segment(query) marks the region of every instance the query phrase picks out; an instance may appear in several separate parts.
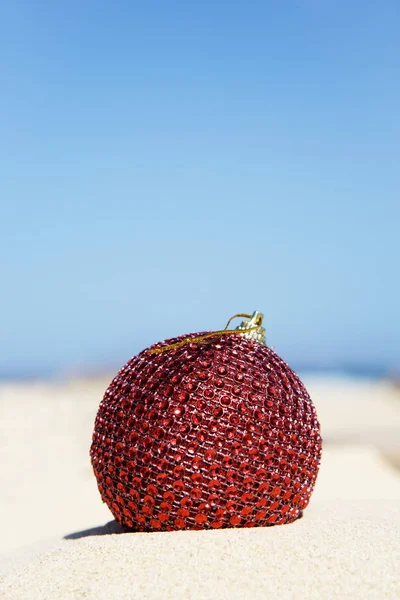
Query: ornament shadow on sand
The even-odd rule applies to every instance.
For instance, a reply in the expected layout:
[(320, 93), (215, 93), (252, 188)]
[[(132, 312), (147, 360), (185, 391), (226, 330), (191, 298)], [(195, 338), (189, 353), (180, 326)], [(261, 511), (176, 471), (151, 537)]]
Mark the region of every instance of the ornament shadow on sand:
[(97, 414), (90, 453), (94, 472), (101, 496), (122, 528), (131, 531), (172, 531), (181, 529), (210, 529), (280, 525), (292, 522), (299, 518), (309, 502), (320, 466), (322, 440), (315, 408), (302, 382), (289, 366), (272, 350), (266, 346), (262, 313), (256, 312), (251, 315), (234, 315), (245, 318), (237, 329), (229, 329), (230, 320), (224, 330), (186, 335), (155, 344), (131, 359), (119, 372), (106, 391)]
[(69, 540), (73, 540), (80, 539), (84, 537), (111, 535), (119, 534), (128, 532), (115, 520), (113, 520), (103, 525), (105, 526), (100, 526), (78, 531), (65, 535), (63, 539)]

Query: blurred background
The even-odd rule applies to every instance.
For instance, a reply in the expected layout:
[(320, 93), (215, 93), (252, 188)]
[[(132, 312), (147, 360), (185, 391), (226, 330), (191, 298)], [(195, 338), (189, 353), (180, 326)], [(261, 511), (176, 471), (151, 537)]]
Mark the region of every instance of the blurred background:
[[(104, 521), (87, 454), (94, 416), (109, 378), (128, 358), (156, 341), (188, 332), (222, 328), (233, 313), (263, 311), (268, 343), (305, 378), (318, 410), (326, 443), (369, 443), (398, 464), (400, 417), (396, 383), (400, 367), (399, 271), (400, 121), (400, 3), (396, 0), (329, 0), (161, 2), (16, 0), (0, 4), (0, 195), (1, 327), (0, 399), (2, 412), (3, 500), (10, 516), (9, 544), (17, 545), (43, 535), (44, 521), (52, 533)], [(12, 515), (24, 515), (31, 526), (16, 536)]]
[(221, 328), (232, 313), (264, 311), (268, 340), (296, 368), (360, 371), (379, 375), (400, 368), (399, 277), (399, 140), (400, 128), (399, 31), (400, 5), (395, 1), (290, 0), (286, 2), (113, 2), (60, 2), (16, 0), (0, 7), (1, 123), (0, 148), (2, 213), (0, 242), (3, 286), (1, 297), (2, 378), (50, 375), (114, 367), (153, 342), (190, 331)]

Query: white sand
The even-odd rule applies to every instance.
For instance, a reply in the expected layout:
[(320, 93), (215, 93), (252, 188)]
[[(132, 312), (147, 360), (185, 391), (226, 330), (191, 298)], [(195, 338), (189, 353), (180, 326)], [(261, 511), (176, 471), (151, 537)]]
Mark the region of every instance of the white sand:
[(314, 377), (304, 382), (317, 407), (319, 418), (323, 428), (323, 437), (326, 442), (372, 444), (390, 456), (400, 455), (400, 391), (389, 383), (373, 382), (345, 379)]
[[(400, 401), (388, 386), (314, 380), (306, 383), (316, 403), (327, 443), (320, 475), (313, 498), (302, 519), (294, 524), (280, 527), (202, 532), (181, 532), (149, 534), (92, 535), (63, 540), (62, 535), (104, 525), (112, 516), (101, 502), (90, 469), (88, 451), (94, 416), (106, 382), (76, 382), (68, 385), (8, 386), (0, 389), (0, 448), (2, 459), (2, 493), (0, 498), (2, 567), (0, 597), (8, 600), (50, 598), (74, 599), (155, 598), (329, 598), (400, 598), (400, 475), (382, 456), (378, 449), (400, 454)], [(357, 444), (343, 445), (349, 438)], [(96, 532), (105, 533), (107, 528), (101, 527)]]

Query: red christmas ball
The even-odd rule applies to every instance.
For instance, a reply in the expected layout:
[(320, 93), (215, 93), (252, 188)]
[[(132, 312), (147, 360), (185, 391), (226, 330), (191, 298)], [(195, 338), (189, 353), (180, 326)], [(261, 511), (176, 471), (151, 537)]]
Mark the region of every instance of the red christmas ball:
[(302, 382), (289, 366), (270, 348), (237, 332), (226, 335), (218, 335), (198, 341), (204, 334), (193, 334), (160, 343), (132, 358), (120, 371), (106, 391), (96, 418), (91, 449), (91, 460), (101, 496), (118, 522), (125, 528), (140, 531), (266, 526), (294, 522), (308, 504), (319, 471), (322, 443), (315, 408)]

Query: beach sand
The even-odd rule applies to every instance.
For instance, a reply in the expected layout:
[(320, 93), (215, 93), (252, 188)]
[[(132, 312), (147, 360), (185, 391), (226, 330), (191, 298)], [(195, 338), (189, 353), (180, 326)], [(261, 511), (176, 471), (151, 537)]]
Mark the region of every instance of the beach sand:
[(294, 524), (278, 527), (197, 532), (144, 533), (121, 533), (99, 496), (89, 461), (88, 453), (95, 414), (108, 380), (81, 380), (48, 384), (9, 384), (0, 387), (0, 445), (2, 472), (0, 559), (0, 597), (8, 600), (50, 598), (74, 599), (133, 598), (314, 598), (400, 598), (400, 473), (395, 467), (400, 458), (400, 394), (388, 384), (339, 379), (309, 378), (305, 382), (316, 405), (325, 443), (321, 469), (313, 497), (302, 518)]

